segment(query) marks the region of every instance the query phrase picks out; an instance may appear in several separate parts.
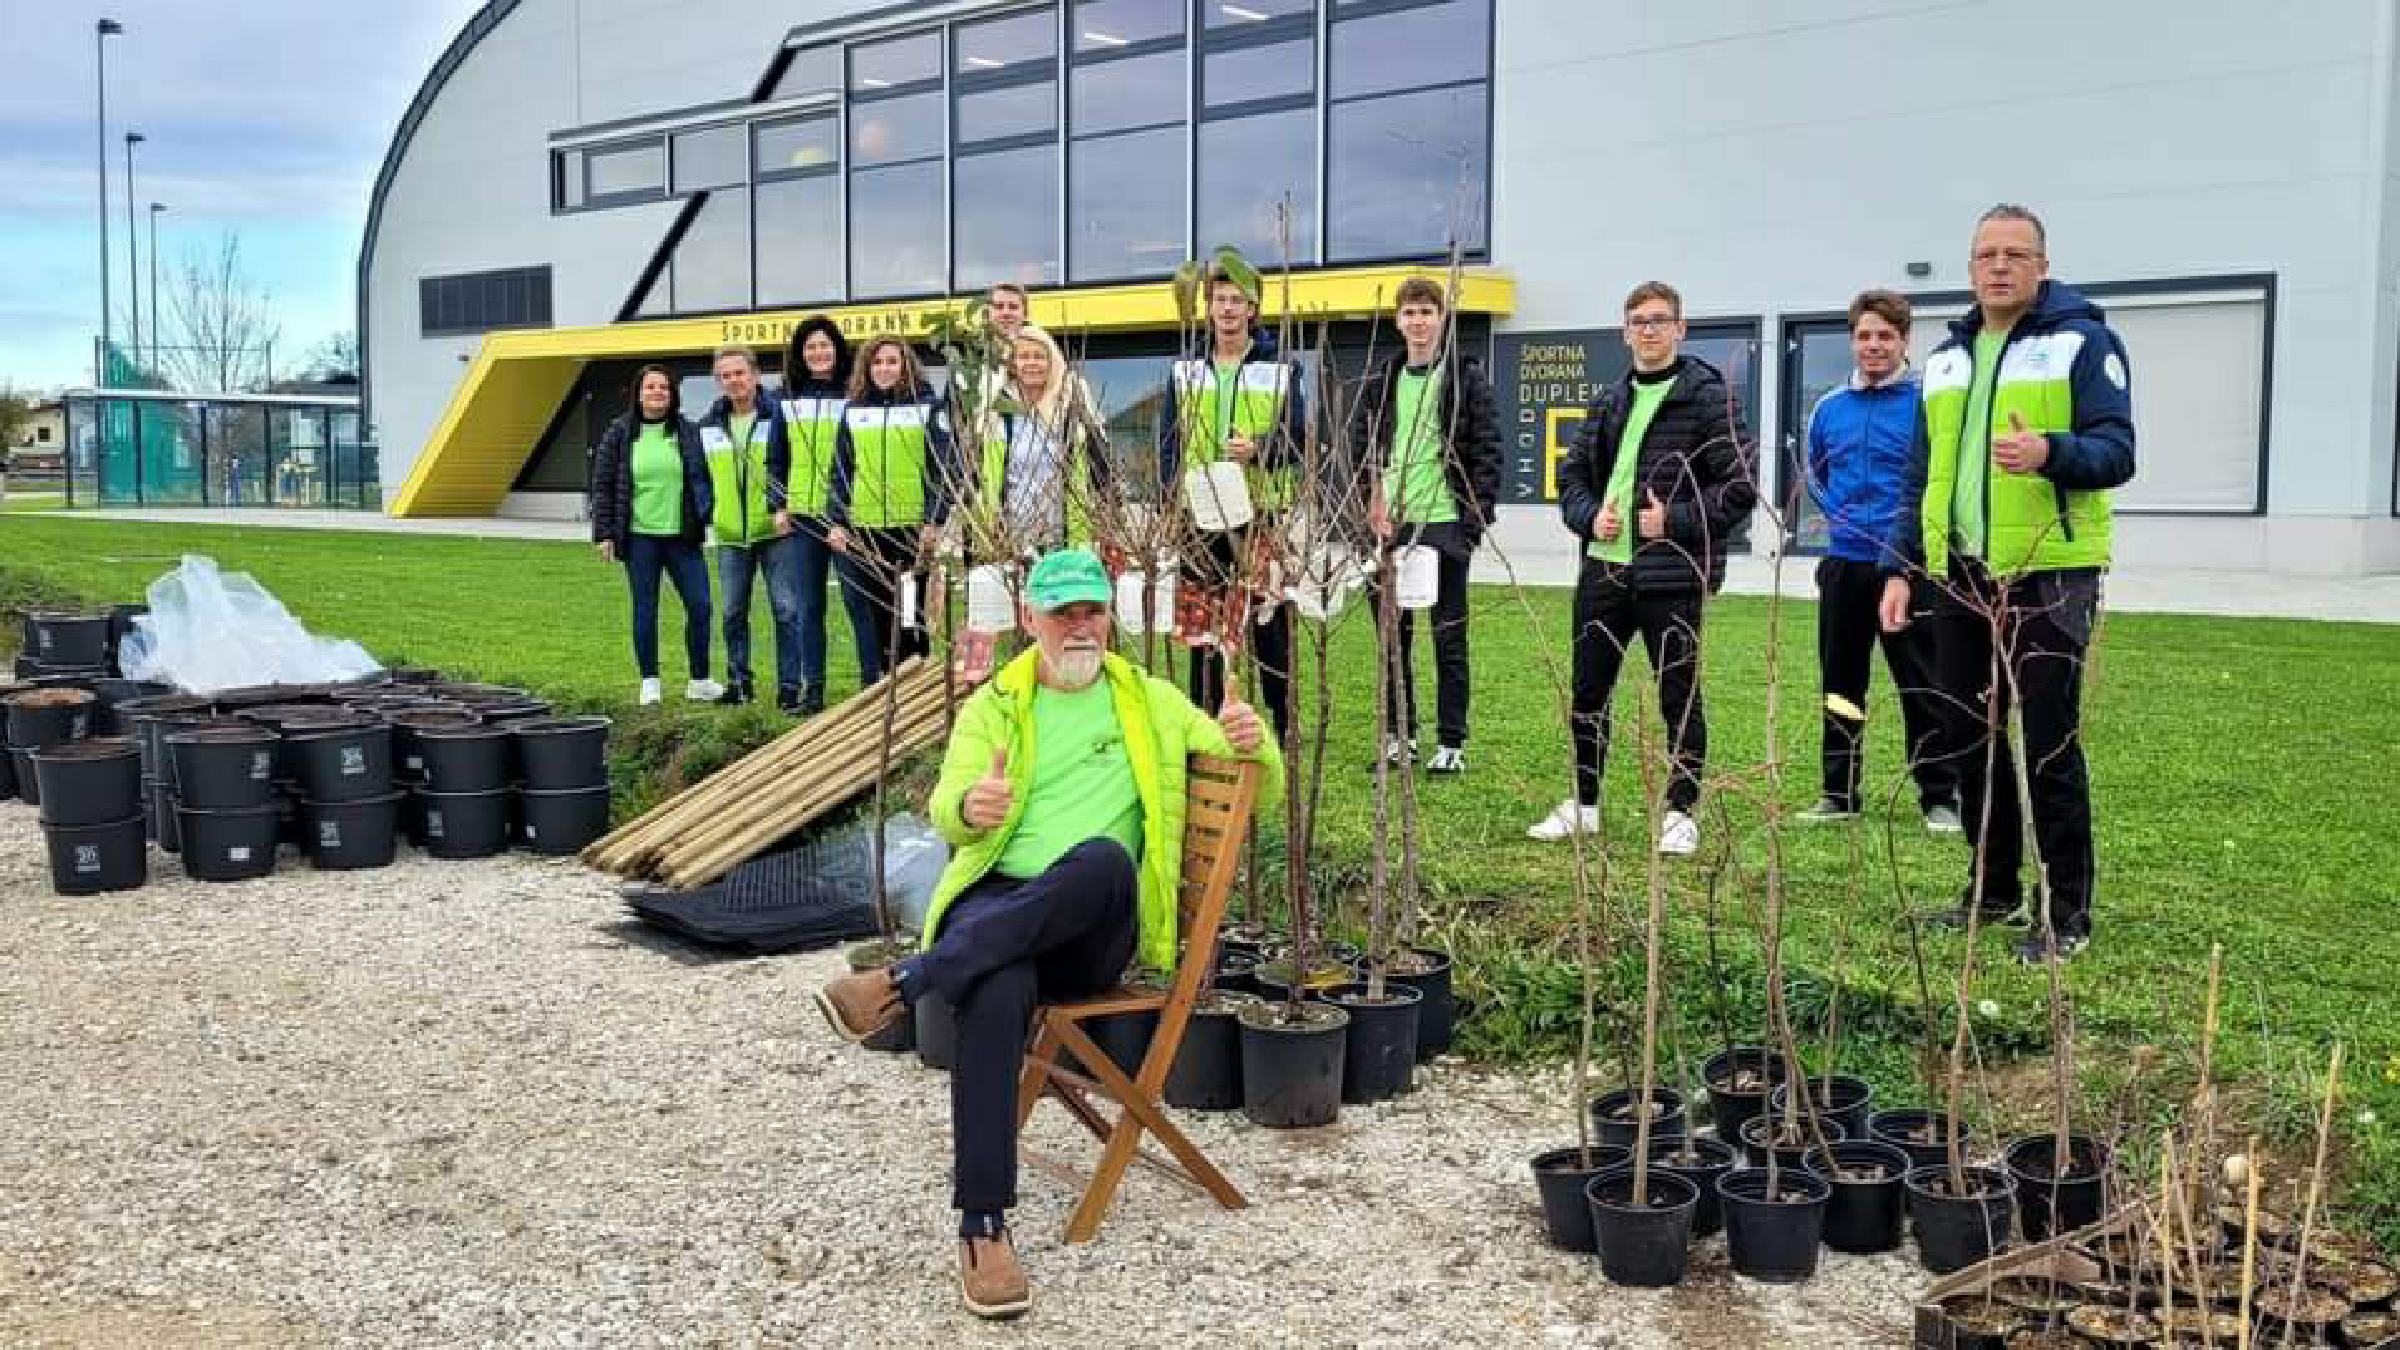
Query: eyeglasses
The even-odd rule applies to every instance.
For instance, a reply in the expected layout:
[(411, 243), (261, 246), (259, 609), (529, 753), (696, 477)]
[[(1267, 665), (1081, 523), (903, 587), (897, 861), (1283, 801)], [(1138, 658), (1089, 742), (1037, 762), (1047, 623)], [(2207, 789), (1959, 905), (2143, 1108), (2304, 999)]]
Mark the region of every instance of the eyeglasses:
[(1677, 318), (1670, 316), (1642, 316), (1627, 319), (1626, 326), (1630, 330), (1644, 332), (1654, 332), (1669, 329), (1679, 322)]
[(2042, 256), (2038, 251), (2019, 248), (1986, 248), (1974, 251), (1971, 255), (1971, 262), (1977, 266), (1987, 266), (2003, 262), (2011, 266), (2028, 265)]

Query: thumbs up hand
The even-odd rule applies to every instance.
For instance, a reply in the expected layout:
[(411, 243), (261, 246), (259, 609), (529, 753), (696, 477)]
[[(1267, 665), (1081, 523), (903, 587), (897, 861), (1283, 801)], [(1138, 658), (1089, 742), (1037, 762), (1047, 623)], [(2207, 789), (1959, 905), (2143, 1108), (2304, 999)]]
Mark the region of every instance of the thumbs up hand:
[(1229, 696), (1218, 712), (1217, 719), (1229, 742), (1238, 753), (1248, 754), (1256, 750), (1264, 740), (1264, 729), (1256, 711), (1245, 702)]
[(1658, 540), (1666, 537), (1668, 526), (1668, 510), (1652, 490), (1645, 489), (1646, 504), (1637, 514), (1637, 528), (1639, 537), (1646, 540)]
[(2023, 474), (2038, 473), (2050, 458), (2047, 436), (2028, 430), (2019, 414), (2012, 412), (2008, 414), (2009, 433), (1994, 438), (1991, 448), (1993, 460), (2004, 471)]
[(995, 752), (988, 773), (972, 785), (963, 799), (961, 813), (966, 823), (976, 830), (989, 830), (997, 827), (1005, 821), (1013, 804), (1013, 788), (1007, 775), (1007, 754), (1004, 749)]

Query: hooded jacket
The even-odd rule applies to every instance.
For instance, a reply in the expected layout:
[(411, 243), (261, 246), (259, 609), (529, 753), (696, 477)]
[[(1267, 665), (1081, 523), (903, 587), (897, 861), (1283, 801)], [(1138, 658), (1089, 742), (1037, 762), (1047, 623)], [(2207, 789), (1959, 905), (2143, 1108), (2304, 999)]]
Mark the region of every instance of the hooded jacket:
[[(1660, 594), (1718, 590), (1723, 585), (1727, 542), (1756, 505), (1756, 488), (1748, 430), (1721, 373), (1708, 362), (1687, 354), (1679, 357), (1675, 381), (1656, 410), (1638, 450), (1631, 505), (1621, 528), (1634, 534), (1636, 546), (1630, 566), (1601, 562), (1605, 568), (1629, 571), (1635, 589)], [(1592, 542), (1635, 393), (1631, 370), (1595, 397), (1558, 472), (1561, 516), (1580, 543)], [(1668, 507), (1666, 537), (1650, 541), (1638, 537), (1637, 512), (1652, 494)]]
[[(822, 518), (829, 514), (832, 470), (852, 361), (849, 345), (833, 321), (821, 314), (804, 321), (794, 332), (788, 349), (784, 387), (780, 396), (783, 430), (781, 441), (770, 445), (767, 471), (775, 501), (792, 515), (805, 518)], [(822, 332), (832, 341), (836, 361), (830, 377), (821, 379), (808, 374), (802, 352), (808, 336)]]
[[(587, 506), (592, 541), (611, 543), (621, 559), (627, 552), (632, 528), (633, 492), (630, 452), (638, 421), (631, 412), (619, 415), (606, 430), (593, 455)], [(668, 414), (677, 438), (683, 466), (682, 527), (677, 537), (687, 543), (700, 544), (714, 511), (713, 489), (696, 427), (678, 413)]]

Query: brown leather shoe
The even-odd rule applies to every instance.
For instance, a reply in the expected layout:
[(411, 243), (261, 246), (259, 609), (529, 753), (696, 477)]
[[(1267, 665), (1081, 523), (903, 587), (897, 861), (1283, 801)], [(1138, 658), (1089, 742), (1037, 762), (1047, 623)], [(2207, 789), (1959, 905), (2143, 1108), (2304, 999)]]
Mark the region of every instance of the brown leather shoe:
[(837, 1035), (856, 1045), (897, 1022), (907, 1011), (888, 968), (878, 968), (847, 975), (832, 981), (816, 993), (815, 1002)]
[(961, 1237), (960, 1282), (963, 1301), (972, 1314), (988, 1319), (1012, 1318), (1029, 1310), (1031, 1300), (1028, 1284), (1005, 1229), (990, 1237)]

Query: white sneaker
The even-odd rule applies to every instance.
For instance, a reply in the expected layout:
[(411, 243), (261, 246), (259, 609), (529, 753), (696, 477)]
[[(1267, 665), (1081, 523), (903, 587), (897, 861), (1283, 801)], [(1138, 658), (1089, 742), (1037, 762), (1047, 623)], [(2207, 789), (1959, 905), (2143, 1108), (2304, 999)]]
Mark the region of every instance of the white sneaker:
[(1541, 820), (1532, 825), (1526, 832), (1529, 838), (1544, 841), (1564, 840), (1576, 833), (1596, 834), (1600, 826), (1600, 808), (1596, 805), (1582, 805), (1571, 799), (1562, 802)]
[(1658, 853), (1664, 856), (1690, 856), (1697, 852), (1700, 842), (1700, 829), (1697, 821), (1682, 811), (1670, 809), (1664, 815), (1657, 847)]
[(1945, 803), (1929, 807), (1923, 815), (1927, 832), (1938, 835), (1963, 835), (1963, 822), (1956, 807)]
[(713, 703), (721, 700), (725, 692), (724, 686), (713, 680), (701, 678), (690, 680), (687, 684), (684, 695), (688, 701)]
[(1394, 767), (1406, 767), (1415, 763), (1417, 752), (1417, 742), (1413, 737), (1405, 740), (1396, 736), (1386, 737), (1383, 750), (1383, 762)]
[(657, 678), (646, 678), (641, 681), (637, 702), (641, 705), (654, 705), (660, 702), (662, 697), (661, 681)]
[(1427, 765), (1427, 772), (1439, 775), (1456, 775), (1465, 773), (1466, 765), (1462, 748), (1444, 745), (1437, 748)]

